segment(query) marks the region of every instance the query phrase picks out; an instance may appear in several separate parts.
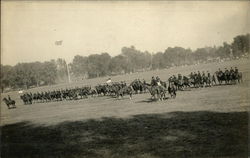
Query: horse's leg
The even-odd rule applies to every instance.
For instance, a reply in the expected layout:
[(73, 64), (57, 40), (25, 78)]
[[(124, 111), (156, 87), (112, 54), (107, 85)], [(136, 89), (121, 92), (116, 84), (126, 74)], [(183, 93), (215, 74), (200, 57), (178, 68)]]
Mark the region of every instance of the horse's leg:
[(161, 98), (159, 91), (157, 94), (157, 101), (162, 99)]

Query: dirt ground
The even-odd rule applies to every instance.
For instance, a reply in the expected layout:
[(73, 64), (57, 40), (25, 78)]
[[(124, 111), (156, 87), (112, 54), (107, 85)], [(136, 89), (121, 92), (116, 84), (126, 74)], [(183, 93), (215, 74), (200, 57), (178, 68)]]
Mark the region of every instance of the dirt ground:
[[(176, 99), (168, 99), (156, 102), (149, 100), (150, 96), (148, 93), (134, 95), (132, 100), (127, 96), (122, 99), (107, 97), (98, 97), (85, 99), (74, 101), (69, 101), (45, 103), (40, 103), (29, 105), (23, 105), (16, 91), (8, 93), (17, 100), (17, 109), (8, 110), (5, 105), (1, 103), (2, 150), (1, 157), (63, 157), (67, 158), (72, 157), (123, 157), (153, 158), (162, 157), (247, 157), (248, 153), (248, 112), (250, 109), (250, 90), (249, 86), (250, 80), (250, 75), (249, 60), (244, 59), (240, 61), (231, 61), (220, 63), (214, 63), (175, 68), (113, 77), (113, 81), (119, 81), (123, 80), (130, 81), (136, 78), (144, 78), (149, 81), (152, 75), (159, 75), (162, 80), (167, 79), (169, 75), (181, 73), (182, 74), (188, 74), (192, 71), (203, 70), (215, 71), (219, 68), (223, 69), (237, 66), (243, 73), (243, 83), (235, 85), (227, 85), (204, 88), (192, 89), (188, 91), (178, 91)], [(72, 87), (82, 85), (93, 85), (105, 81), (105, 78), (100, 78), (83, 81), (76, 83), (31, 89), (30, 91), (36, 91), (57, 88)], [(2, 97), (8, 95), (2, 93)]]

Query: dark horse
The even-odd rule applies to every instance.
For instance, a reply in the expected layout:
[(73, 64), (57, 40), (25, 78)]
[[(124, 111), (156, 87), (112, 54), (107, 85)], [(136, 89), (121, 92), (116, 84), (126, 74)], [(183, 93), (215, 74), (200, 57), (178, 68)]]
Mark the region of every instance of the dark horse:
[(137, 95), (137, 93), (141, 93), (145, 92), (146, 88), (142, 82), (139, 80), (137, 79), (135, 80), (130, 84), (135, 92)]
[(132, 86), (126, 86), (124, 87), (119, 90), (118, 89), (117, 96), (119, 99), (120, 95), (122, 99), (124, 95), (127, 94), (131, 97), (129, 98), (132, 99), (132, 96), (133, 90)]
[(174, 83), (170, 83), (172, 84), (169, 84), (168, 89), (168, 93), (170, 94), (171, 98), (175, 98), (176, 96), (176, 89), (174, 85)]
[(15, 101), (10, 99), (9, 101), (7, 98), (3, 98), (3, 102), (4, 101), (8, 108), (8, 109), (15, 108), (16, 108)]

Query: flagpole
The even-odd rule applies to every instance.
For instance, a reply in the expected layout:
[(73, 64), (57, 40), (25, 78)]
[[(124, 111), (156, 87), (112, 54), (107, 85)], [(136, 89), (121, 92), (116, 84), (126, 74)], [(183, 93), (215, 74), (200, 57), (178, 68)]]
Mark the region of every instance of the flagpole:
[(152, 71), (152, 64), (153, 56), (153, 52), (149, 53), (151, 54), (151, 59), (150, 68)]
[[(71, 79), (70, 74), (69, 67), (65, 59), (64, 59), (66, 66), (67, 71), (68, 83), (71, 83)], [(63, 41), (64, 40), (59, 40), (61, 41), (55, 41), (55, 45), (57, 46), (61, 46)]]
[(68, 65), (66, 61), (65, 59), (65, 61), (67, 70), (68, 82), (71, 83), (70, 73), (69, 70)]

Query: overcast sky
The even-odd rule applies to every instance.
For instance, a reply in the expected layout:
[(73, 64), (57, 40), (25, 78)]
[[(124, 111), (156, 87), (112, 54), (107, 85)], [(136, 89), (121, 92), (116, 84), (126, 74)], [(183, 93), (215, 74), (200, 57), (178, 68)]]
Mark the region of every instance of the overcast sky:
[[(249, 33), (250, 24), (249, 19), (250, 2), (244, 1), (239, 2), (231, 1), (219, 1), (201, 2), (193, 1), (183, 2), (159, 1), (151, 2), (147, 1), (127, 2), (122, 1), (118, 2), (102, 2), (98, 1), (92, 2), (88, 1), (82, 2), (77, 1), (53, 2), (21, 2), (2, 2), (1, 9), (1, 50), (2, 56), (1, 61), (3, 64), (14, 65), (19, 62), (43, 61), (53, 59), (64, 58), (70, 63), (76, 54), (84, 56), (96, 53), (108, 52), (112, 56), (119, 54), (123, 46), (129, 46), (133, 45), (138, 49), (155, 53), (159, 51), (163, 51), (168, 47), (180, 46), (194, 50), (197, 48), (207, 46), (222, 45), (223, 41), (231, 43), (234, 36), (241, 34)], [(59, 41), (63, 40), (62, 45), (55, 45), (55, 41)]]

